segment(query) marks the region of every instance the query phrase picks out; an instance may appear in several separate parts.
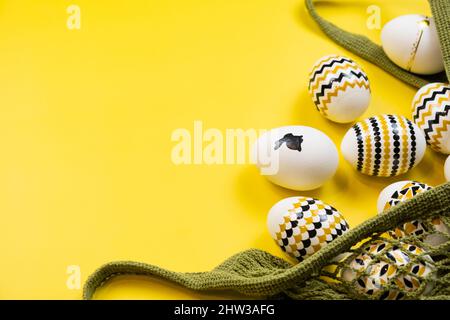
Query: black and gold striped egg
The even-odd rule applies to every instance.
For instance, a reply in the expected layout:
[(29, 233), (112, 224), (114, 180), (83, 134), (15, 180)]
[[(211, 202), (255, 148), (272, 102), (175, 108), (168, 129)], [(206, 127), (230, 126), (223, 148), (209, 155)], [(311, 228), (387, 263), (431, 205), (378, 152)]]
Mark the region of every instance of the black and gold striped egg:
[(423, 86), (416, 94), (413, 100), (413, 120), (423, 132), (427, 142), (431, 147), (433, 149), (444, 154), (450, 154), (450, 85), (442, 83), (430, 83), (430, 84)]
[(426, 143), (424, 135), (418, 126), (403, 116), (393, 115), (386, 114), (372, 117), (357, 123), (348, 130), (341, 143), (341, 151), (344, 157), (355, 169), (364, 174), (383, 177), (396, 176), (407, 172), (418, 164), (422, 159), (424, 155), (426, 147)]

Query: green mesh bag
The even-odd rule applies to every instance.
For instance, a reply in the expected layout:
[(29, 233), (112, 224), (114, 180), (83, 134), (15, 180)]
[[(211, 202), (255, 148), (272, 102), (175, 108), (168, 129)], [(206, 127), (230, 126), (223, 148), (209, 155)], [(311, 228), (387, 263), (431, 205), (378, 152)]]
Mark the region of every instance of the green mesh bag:
[[(128, 261), (111, 262), (102, 266), (89, 277), (84, 286), (83, 299), (92, 299), (97, 289), (110, 279), (119, 275), (136, 275), (158, 277), (197, 291), (232, 290), (248, 296), (275, 298), (312, 299), (450, 299), (450, 234), (444, 230), (450, 230), (450, 182), (420, 194), (412, 199), (397, 205), (352, 229), (300, 263), (293, 265), (264, 251), (253, 249), (236, 254), (209, 272), (185, 273), (170, 271), (154, 265), (144, 263)], [(408, 84), (419, 87), (433, 81), (447, 81), (446, 74), (441, 74), (430, 77), (421, 77), (407, 72), (393, 64), (384, 53), (382, 48), (363, 36), (346, 32), (320, 17), (315, 10), (312, 0), (306, 0), (306, 6), (312, 17), (329, 37), (345, 48), (380, 67)], [(429, 0), (437, 27), (444, 57), (447, 74), (450, 74), (450, 0)], [(423, 232), (419, 234), (413, 234), (397, 239), (388, 235), (395, 230), (420, 220)], [(439, 244), (431, 245), (429, 239), (436, 236), (440, 238)], [(436, 228), (436, 220), (445, 228)]]

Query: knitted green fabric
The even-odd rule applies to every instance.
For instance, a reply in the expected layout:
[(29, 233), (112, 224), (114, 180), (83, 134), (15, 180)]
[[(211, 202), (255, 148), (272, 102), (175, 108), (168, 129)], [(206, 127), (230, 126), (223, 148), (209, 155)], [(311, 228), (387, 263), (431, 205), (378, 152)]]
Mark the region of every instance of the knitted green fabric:
[[(317, 12), (313, 3), (321, 1), (305, 0), (306, 7), (312, 17), (317, 23), (324, 33), (338, 44), (355, 54), (371, 62), (406, 83), (419, 88), (431, 82), (448, 82), (445, 72), (436, 75), (426, 76), (422, 76), (411, 73), (399, 67), (392, 62), (383, 51), (382, 47), (374, 43), (365, 36), (345, 31), (321, 17)], [(433, 16), (435, 20), (445, 64), (447, 74), (450, 74), (450, 2), (447, 0), (429, 0)]]
[[(139, 275), (157, 277), (171, 281), (190, 289), (199, 291), (218, 290), (233, 290), (249, 296), (276, 298), (285, 297), (297, 299), (381, 299), (388, 292), (395, 292), (402, 295), (396, 297), (415, 299), (450, 299), (450, 235), (446, 232), (435, 231), (433, 223), (438, 217), (450, 230), (450, 182), (417, 196), (392, 208), (386, 213), (373, 218), (352, 229), (300, 263), (293, 265), (264, 251), (253, 249), (236, 254), (210, 272), (187, 273), (173, 272), (151, 264), (128, 261), (111, 262), (101, 267), (90, 276), (84, 286), (83, 299), (92, 299), (96, 290), (112, 277), (120, 275)], [(396, 277), (382, 287), (386, 289), (375, 293), (359, 290), (356, 282), (369, 276), (365, 270), (352, 279), (344, 279), (343, 275), (349, 268), (349, 263), (356, 257), (361, 257), (368, 247), (377, 245), (381, 240), (394, 248), (404, 249), (406, 244), (424, 249), (425, 253), (412, 257), (406, 265), (397, 267), (396, 273), (403, 276), (409, 282), (420, 283), (420, 288), (412, 290), (398, 282)], [(423, 77), (407, 72), (393, 64), (384, 53), (381, 47), (373, 43), (366, 37), (344, 31), (319, 16), (314, 8), (312, 0), (306, 0), (306, 6), (311, 15), (325, 33), (343, 47), (377, 65), (408, 84), (419, 87), (431, 81), (447, 81), (445, 74)], [(450, 0), (429, 0), (439, 35), (447, 73), (450, 74)], [(385, 232), (419, 218), (427, 230), (420, 236), (408, 236), (398, 240), (385, 236)], [(438, 234), (447, 240), (438, 246), (430, 246), (425, 239), (432, 234)], [(411, 268), (426, 264), (434, 272), (421, 276), (411, 273)], [(371, 255), (367, 268), (384, 262), (384, 255)], [(345, 254), (344, 258), (335, 258)]]
[[(407, 222), (419, 218), (423, 220), (439, 217), (450, 227), (450, 182), (421, 194), (406, 202), (400, 204), (391, 209), (386, 213), (373, 218), (352, 229), (300, 263), (293, 265), (266, 252), (254, 249), (242, 252), (230, 258), (210, 272), (184, 273), (169, 271), (157, 266), (139, 262), (123, 261), (109, 263), (101, 267), (91, 275), (85, 284), (83, 297), (91, 300), (97, 288), (101, 286), (112, 277), (119, 275), (135, 275), (156, 276), (179, 284), (184, 287), (199, 291), (229, 289), (251, 296), (260, 296), (272, 297), (286, 296), (297, 299), (351, 299), (378, 298), (368, 296), (356, 290), (353, 282), (341, 282), (338, 274), (329, 272), (324, 269), (338, 255), (352, 250), (356, 252), (362, 248), (350, 249), (363, 240), (376, 243), (383, 233)], [(422, 296), (420, 290), (404, 293), (410, 298), (443, 298), (450, 299), (450, 238), (448, 234), (442, 234), (447, 238), (447, 242), (437, 247), (431, 247), (422, 242), (427, 233), (420, 237), (412, 237), (408, 242), (427, 249), (426, 254), (432, 257), (439, 277), (431, 277), (424, 279), (423, 284), (433, 282), (433, 289), (430, 295)], [(325, 280), (323, 276), (339, 281), (339, 283)], [(390, 240), (400, 245), (400, 241)]]

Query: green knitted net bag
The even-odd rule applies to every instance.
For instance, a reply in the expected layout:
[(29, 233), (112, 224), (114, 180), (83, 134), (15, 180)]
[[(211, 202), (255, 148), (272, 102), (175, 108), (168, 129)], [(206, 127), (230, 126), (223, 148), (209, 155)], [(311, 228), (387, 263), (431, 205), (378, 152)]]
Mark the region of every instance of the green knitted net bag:
[[(264, 251), (253, 249), (237, 254), (209, 272), (188, 273), (172, 272), (154, 265), (129, 261), (112, 262), (101, 267), (90, 276), (84, 286), (83, 299), (93, 299), (96, 290), (112, 277), (120, 275), (137, 275), (157, 277), (171, 281), (190, 289), (199, 291), (218, 290), (233, 290), (249, 296), (273, 298), (316, 299), (450, 299), (450, 205), (450, 182), (422, 193), (407, 201), (394, 206), (385, 213), (377, 216), (352, 229), (300, 263), (293, 265)], [(407, 72), (393, 64), (384, 53), (382, 48), (363, 36), (346, 32), (320, 17), (315, 10), (312, 0), (306, 0), (306, 6), (312, 17), (329, 37), (345, 48), (380, 67), (408, 84), (418, 87), (434, 81), (447, 81), (446, 74), (441, 74), (430, 77), (421, 77)], [(429, 0), (435, 18), (443, 53), (447, 74), (450, 75), (450, 0)], [(409, 233), (402, 238), (391, 237), (393, 230), (404, 229), (406, 223), (416, 223), (420, 221), (422, 233)], [(439, 244), (429, 240), (433, 238), (439, 237)]]

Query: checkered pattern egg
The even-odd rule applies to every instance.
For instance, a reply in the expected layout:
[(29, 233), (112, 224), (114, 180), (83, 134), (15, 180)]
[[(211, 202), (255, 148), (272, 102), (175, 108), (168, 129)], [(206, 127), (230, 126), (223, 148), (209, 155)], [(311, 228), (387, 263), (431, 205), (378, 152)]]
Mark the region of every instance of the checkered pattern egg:
[[(412, 181), (400, 181), (387, 186), (380, 194), (378, 200), (377, 207), (380, 214), (395, 206), (400, 203), (411, 199), (417, 195), (431, 189), (431, 187), (423, 183)], [(435, 230), (428, 230), (430, 229), (427, 224), (420, 220), (416, 220), (405, 223), (403, 226), (395, 228), (394, 230), (389, 233), (393, 238), (397, 239), (409, 236), (420, 236), (426, 233), (430, 233), (423, 239), (427, 243), (435, 246), (443, 243), (447, 241), (447, 238), (443, 235), (435, 232), (450, 233), (449, 229), (440, 218), (434, 218), (431, 222), (432, 228)]]
[(366, 74), (359, 65), (352, 60), (341, 56), (334, 55), (324, 57), (317, 61), (311, 72), (308, 89), (311, 97), (318, 111), (325, 117), (334, 122), (343, 123), (353, 122), (365, 112), (369, 105), (371, 96), (369, 80)]
[(341, 150), (345, 159), (357, 170), (362, 173), (367, 175), (384, 177), (395, 176), (406, 173), (420, 162), (424, 155), (426, 147), (426, 142), (423, 134), (419, 128), (412, 122), (403, 116), (391, 115), (381, 115), (366, 119), (356, 124), (348, 130), (341, 143)]
[(347, 231), (349, 227), (342, 215), (334, 208), (317, 199), (302, 197), (291, 197), (282, 200), (275, 204), (269, 211), (267, 223), (270, 234), (283, 251), (301, 261), (319, 250), (333, 240)]
[(436, 151), (446, 154), (450, 154), (450, 85), (442, 83), (432, 83), (422, 87), (417, 93), (413, 100), (413, 120), (424, 133), (427, 143)]
[[(435, 271), (435, 267), (430, 256), (424, 255), (424, 250), (414, 245), (408, 244), (404, 244), (397, 246), (385, 241), (380, 240), (372, 243), (363, 248), (362, 252), (354, 253), (351, 258), (347, 256), (345, 260), (349, 262), (339, 269), (338, 275), (341, 279), (347, 282), (354, 282), (357, 290), (361, 293), (370, 297), (376, 297), (382, 300), (395, 300), (404, 298), (406, 292), (413, 292), (422, 294), (426, 294), (432, 289), (432, 285), (428, 283), (422, 292), (414, 292), (420, 289), (425, 277), (432, 276)], [(421, 258), (417, 258), (420, 254)]]

